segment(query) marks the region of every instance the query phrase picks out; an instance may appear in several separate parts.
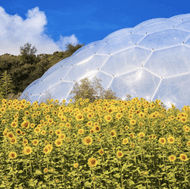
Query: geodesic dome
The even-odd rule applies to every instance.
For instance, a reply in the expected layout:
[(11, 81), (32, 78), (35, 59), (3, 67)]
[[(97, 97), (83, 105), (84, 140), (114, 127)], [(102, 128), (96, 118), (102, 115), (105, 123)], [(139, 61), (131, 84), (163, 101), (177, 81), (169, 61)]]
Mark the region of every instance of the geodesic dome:
[(37, 101), (42, 102), (50, 95), (52, 99), (57, 99), (60, 101), (64, 99), (70, 99), (70, 93), (73, 88), (74, 83), (86, 77), (90, 79), (95, 77), (101, 79), (101, 83), (104, 89), (110, 89), (115, 92), (118, 97), (125, 98), (127, 93), (134, 97), (142, 97), (148, 100), (160, 99), (168, 108), (172, 104), (180, 108), (184, 105), (190, 105), (190, 18), (190, 13), (169, 18), (161, 18), (148, 20), (132, 28), (128, 28), (122, 29), (110, 34), (102, 40), (91, 43), (81, 48), (70, 57), (63, 60), (53, 66), (45, 72), (43, 76), (30, 84), (22, 93), (21, 99), (28, 96), (31, 102)]

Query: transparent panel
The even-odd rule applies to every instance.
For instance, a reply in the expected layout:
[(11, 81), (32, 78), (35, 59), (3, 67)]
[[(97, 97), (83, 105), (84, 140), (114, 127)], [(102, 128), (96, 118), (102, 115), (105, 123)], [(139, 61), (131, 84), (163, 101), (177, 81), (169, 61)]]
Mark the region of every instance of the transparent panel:
[(146, 68), (155, 73), (163, 77), (166, 77), (181, 73), (190, 71), (190, 62), (189, 64), (190, 56), (190, 48), (183, 46), (179, 46), (177, 47), (169, 48), (167, 49), (153, 52), (153, 53), (150, 58), (145, 65)]
[(73, 82), (62, 82), (58, 83), (50, 88), (47, 89), (47, 93), (51, 94), (52, 98), (55, 99), (66, 98), (66, 97), (68, 93), (72, 88), (73, 86)]
[(154, 33), (146, 36), (139, 44), (140, 46), (144, 46), (144, 47), (152, 49), (152, 48), (155, 49), (170, 47), (170, 46), (175, 45), (182, 44), (182, 43), (189, 34), (189, 32), (181, 31), (174, 29), (169, 29), (171, 30), (167, 30), (159, 32)]
[(124, 33), (121, 37), (120, 35), (112, 37), (112, 38), (110, 37), (109, 39), (105, 39), (104, 42), (104, 46), (100, 47), (97, 53), (102, 53), (106, 54), (117, 53), (115, 52), (120, 51), (135, 45), (144, 35), (135, 34), (131, 34), (131, 32), (129, 35), (128, 31), (125, 35)]
[(177, 15), (167, 19), (170, 21), (172, 21), (176, 23), (177, 24), (181, 24), (179, 23), (185, 22), (190, 20), (190, 14), (180, 14), (182, 15)]
[(147, 100), (151, 99), (152, 96), (157, 87), (160, 80), (159, 78), (142, 69), (140, 69), (131, 73), (114, 78), (113, 83), (112, 81), (111, 89), (116, 92), (116, 94), (118, 97), (125, 98), (127, 94), (131, 95), (133, 97), (142, 97), (147, 99)]
[(106, 40), (104, 41), (120, 36), (126, 36), (130, 34), (133, 30), (132, 28), (123, 28), (125, 29), (121, 29), (114, 32), (105, 37), (103, 40)]
[[(165, 30), (172, 29), (172, 27), (173, 27), (175, 23), (170, 21), (166, 21), (166, 19), (160, 20), (159, 18), (159, 20), (155, 22), (155, 21), (152, 22), (148, 24), (141, 24), (135, 27), (134, 30), (137, 33), (143, 34), (147, 34), (147, 35), (151, 33), (159, 32)], [(154, 18), (153, 20), (155, 20)]]
[(189, 47), (190, 43), (190, 38), (187, 40), (186, 39), (185, 45), (186, 43)]
[(177, 28), (177, 29), (181, 30), (179, 29), (190, 31), (190, 18), (189, 21), (184, 22), (178, 25)]
[(174, 103), (172, 104), (177, 105), (178, 108), (182, 108), (185, 105), (190, 105), (190, 97), (189, 99), (190, 94), (190, 90), (189, 86), (190, 82), (190, 74), (186, 74), (188, 75), (185, 75), (168, 79), (163, 80), (153, 100), (158, 99), (160, 99), (167, 107), (171, 107), (171, 103)]
[(23, 93), (21, 97), (20, 95), (20, 99), (24, 99), (31, 102), (32, 103), (35, 101), (39, 101), (39, 95), (35, 95), (25, 96), (25, 93), (23, 96)]
[(53, 73), (49, 74), (46, 78), (41, 81), (41, 89), (42, 91), (48, 88), (48, 87), (53, 85), (61, 80), (64, 80), (64, 78), (69, 70), (66, 68), (62, 68), (55, 70)]
[(150, 51), (137, 47), (133, 48), (131, 48), (129, 49), (116, 54), (112, 55), (104, 65), (101, 70), (116, 75), (120, 75), (122, 74), (130, 71), (141, 65), (146, 59), (151, 52), (152, 51)]
[(89, 59), (92, 56), (97, 53), (98, 49), (103, 45), (102, 42), (103, 41), (97, 41), (92, 43), (91, 43), (81, 48), (76, 52), (72, 55), (72, 64), (74, 65), (85, 59)]
[[(37, 86), (38, 88), (39, 84), (40, 78), (39, 78), (35, 80), (29, 85), (24, 89), (23, 93), (28, 92), (29, 94), (33, 94), (31, 93)], [(22, 96), (22, 95), (21, 94), (21, 96)]]
[(65, 78), (65, 80), (72, 81), (76, 81), (80, 80), (80, 79), (85, 77), (91, 73), (93, 72), (94, 74), (94, 70), (96, 73), (98, 70), (105, 61), (107, 60), (108, 56), (104, 55), (95, 55), (95, 56), (87, 61), (80, 62), (73, 67), (70, 71)]
[(111, 83), (113, 76), (112, 78), (109, 74), (108, 76), (107, 74), (100, 71), (100, 73), (99, 71), (96, 75), (96, 78), (98, 78), (102, 80), (100, 82), (103, 88), (106, 89), (109, 87), (110, 81)]
[(67, 58), (66, 58), (61, 61), (57, 63), (51, 67), (42, 75), (41, 80), (45, 79), (47, 76), (51, 74), (55, 71), (63, 67), (65, 68), (63, 69), (70, 69), (68, 68), (72, 66), (72, 62), (71, 57)]

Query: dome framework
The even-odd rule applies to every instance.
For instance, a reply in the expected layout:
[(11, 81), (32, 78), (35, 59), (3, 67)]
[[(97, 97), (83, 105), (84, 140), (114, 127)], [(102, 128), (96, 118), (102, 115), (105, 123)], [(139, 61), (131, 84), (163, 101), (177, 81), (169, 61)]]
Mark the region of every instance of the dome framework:
[(68, 101), (71, 97), (71, 92), (75, 83), (84, 78), (89, 78), (91, 81), (94, 77), (101, 79), (101, 83), (104, 89), (110, 89), (115, 92), (117, 97), (124, 99), (128, 93), (133, 97), (141, 97), (151, 101), (159, 98), (165, 105), (169, 107), (171, 103), (175, 105), (179, 108), (190, 104), (190, 75), (190, 14), (185, 14), (176, 16), (169, 18), (162, 18), (152, 19), (141, 23), (133, 28), (128, 28), (122, 29), (110, 34), (102, 40), (91, 43), (81, 48), (71, 56), (59, 62), (47, 70), (42, 77), (31, 83), (22, 93), (21, 99), (28, 97), (30, 102), (38, 101), (43, 102), (50, 95), (52, 99), (57, 99), (60, 101), (64, 99)]

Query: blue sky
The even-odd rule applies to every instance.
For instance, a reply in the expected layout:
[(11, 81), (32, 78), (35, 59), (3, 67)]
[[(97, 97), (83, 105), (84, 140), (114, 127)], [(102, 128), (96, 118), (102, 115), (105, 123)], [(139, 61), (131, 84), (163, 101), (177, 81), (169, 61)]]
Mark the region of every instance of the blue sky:
[[(12, 25), (12, 30), (18, 31), (15, 28), (19, 27), (18, 32), (22, 30), (21, 24), (26, 24), (23, 31), (23, 38), (19, 40), (18, 35), (22, 33), (20, 32), (15, 38), (11, 39), (4, 37), (0, 32), (0, 43), (4, 44), (5, 49), (0, 48), (0, 54), (5, 53), (6, 49), (5, 48), (10, 49), (11, 41), (19, 41), (13, 48), (17, 48), (17, 52), (15, 49), (15, 54), (18, 53), (18, 45), (21, 45), (26, 39), (40, 48), (40, 43), (44, 46), (47, 44), (51, 43), (49, 46), (51, 50), (49, 51), (54, 51), (58, 48), (64, 50), (64, 46), (66, 42), (80, 43), (87, 44), (94, 41), (102, 39), (110, 33), (122, 28), (133, 27), (143, 21), (153, 18), (169, 17), (180, 14), (190, 13), (190, 0), (53, 0), (0, 0), (0, 7), (4, 9), (4, 13), (2, 10), (0, 13), (0, 29), (2, 23), (4, 29), (10, 28), (8, 24)], [(30, 21), (33, 28), (30, 28), (30, 32), (37, 30), (34, 36), (28, 39), (26, 36), (31, 34), (26, 31), (28, 27), (25, 21), (29, 17), (35, 17), (36, 14), (36, 20), (32, 19)], [(28, 16), (27, 17), (27, 12), (34, 9), (35, 7), (39, 7)], [(16, 14), (19, 18), (9, 18), (8, 15), (13, 16)], [(6, 13), (6, 19), (1, 18)], [(6, 45), (5, 38), (9, 41)], [(13, 36), (13, 32), (10, 32), (10, 36)], [(19, 21), (21, 16), (23, 22)], [(36, 23), (39, 26), (36, 30)], [(45, 39), (49, 39), (49, 43)], [(22, 23), (17, 25), (17, 22)], [(39, 43), (38, 40), (41, 40)], [(10, 23), (14, 22), (14, 24)], [(47, 53), (48, 49), (46, 49)]]

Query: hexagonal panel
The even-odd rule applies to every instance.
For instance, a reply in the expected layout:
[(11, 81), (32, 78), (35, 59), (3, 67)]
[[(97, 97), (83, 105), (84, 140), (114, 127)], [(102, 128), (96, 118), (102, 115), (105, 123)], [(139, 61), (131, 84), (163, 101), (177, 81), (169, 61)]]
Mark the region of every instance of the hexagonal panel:
[(111, 85), (111, 89), (116, 92), (116, 95), (122, 98), (126, 97), (126, 94), (129, 94), (133, 96), (134, 97), (143, 97), (147, 99), (151, 99), (152, 96), (160, 80), (159, 78), (142, 69), (138, 69), (137, 71), (114, 78), (114, 79)]
[(155, 49), (171, 47), (173, 45), (181, 44), (190, 33), (189, 32), (181, 31), (174, 29), (170, 29), (159, 32), (156, 32), (146, 36), (139, 44), (141, 46), (152, 49)]
[(153, 100), (158, 99), (162, 99), (162, 101), (169, 107), (170, 107), (172, 102), (174, 105), (178, 105), (179, 108), (182, 108), (183, 105), (189, 105), (190, 103), (190, 90), (189, 86), (190, 82), (190, 74), (186, 74), (188, 75), (185, 75), (168, 79), (164, 79), (161, 84)]
[(103, 66), (101, 70), (110, 73), (114, 75), (120, 75), (130, 71), (140, 66), (146, 59), (151, 52), (152, 51), (150, 51), (137, 47), (133, 48), (131, 48), (129, 49), (116, 54), (112, 55)]
[(108, 56), (104, 55), (95, 55), (95, 56), (90, 59), (89, 59), (86, 61), (80, 62), (74, 66), (73, 67), (69, 72), (64, 79), (70, 81), (77, 81), (84, 77), (85, 75), (89, 75), (90, 72), (94, 72), (95, 71), (96, 73), (101, 66), (108, 58)]
[(163, 77), (166, 77), (181, 73), (190, 71), (190, 62), (189, 64), (190, 56), (190, 48), (188, 48), (184, 46), (179, 46), (177, 47), (169, 48), (167, 49), (153, 52), (152, 56), (149, 59), (145, 65), (146, 68), (155, 73)]

